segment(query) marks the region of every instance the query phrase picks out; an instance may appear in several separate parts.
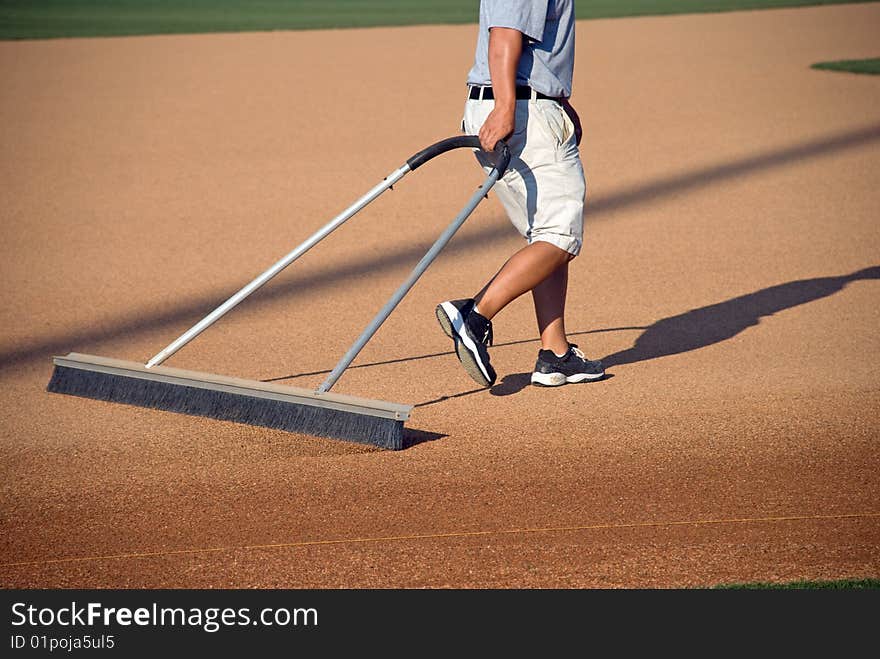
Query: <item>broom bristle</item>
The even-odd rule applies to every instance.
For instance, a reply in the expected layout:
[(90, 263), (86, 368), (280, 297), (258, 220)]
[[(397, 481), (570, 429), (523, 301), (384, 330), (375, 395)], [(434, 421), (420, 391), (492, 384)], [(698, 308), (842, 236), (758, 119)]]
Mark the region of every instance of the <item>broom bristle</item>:
[(56, 365), (47, 388), (51, 392), (169, 411), (252, 425), (373, 445), (392, 450), (403, 449), (403, 421), (314, 406), (164, 382)]

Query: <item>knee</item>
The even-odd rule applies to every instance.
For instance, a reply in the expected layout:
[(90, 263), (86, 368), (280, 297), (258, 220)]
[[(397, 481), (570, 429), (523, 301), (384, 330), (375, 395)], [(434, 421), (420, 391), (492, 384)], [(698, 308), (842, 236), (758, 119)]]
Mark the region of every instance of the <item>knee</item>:
[(575, 254), (555, 245), (552, 245), (552, 259), (558, 267), (568, 264), (571, 260), (575, 258)]
[(574, 258), (574, 255), (558, 247), (553, 246), (547, 251), (550, 252), (546, 255), (547, 261), (553, 271), (567, 266), (570, 261)]
[(555, 263), (559, 266), (566, 264), (575, 258), (580, 250), (580, 242), (573, 237), (555, 234), (541, 234), (533, 237), (533, 244), (540, 245), (542, 250), (544, 250), (544, 258)]

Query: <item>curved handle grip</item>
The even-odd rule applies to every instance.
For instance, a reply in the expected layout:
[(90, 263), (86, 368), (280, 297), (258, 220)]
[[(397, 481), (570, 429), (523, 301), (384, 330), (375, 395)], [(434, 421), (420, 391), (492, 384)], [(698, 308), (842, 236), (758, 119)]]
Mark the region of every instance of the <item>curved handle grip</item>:
[[(478, 136), (459, 136), (442, 140), (425, 148), (412, 156), (406, 161), (411, 171), (416, 169), (433, 158), (454, 149), (461, 148), (481, 148)], [(509, 150), (504, 140), (499, 140), (491, 154), (491, 158), (495, 167), (499, 172), (499, 178), (503, 175), (508, 166), (510, 158)]]
[(494, 149), (490, 154), (490, 158), (493, 162), (494, 166), (498, 172), (498, 178), (501, 178), (505, 173), (509, 165), (511, 157), (510, 151), (507, 143), (503, 140), (499, 140), (495, 145)]

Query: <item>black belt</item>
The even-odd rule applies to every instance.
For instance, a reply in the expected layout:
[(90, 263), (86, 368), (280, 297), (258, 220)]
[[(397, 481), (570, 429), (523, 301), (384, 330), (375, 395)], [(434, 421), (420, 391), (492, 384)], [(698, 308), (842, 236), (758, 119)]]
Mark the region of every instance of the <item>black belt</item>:
[[(469, 91), (468, 98), (472, 100), (478, 100), (481, 98), (480, 93), (482, 89), (482, 100), (494, 100), (493, 88), (489, 86), (482, 87), (476, 86), (470, 86)], [(516, 86), (516, 99), (523, 100), (532, 98), (533, 90), (527, 86)], [(534, 97), (538, 99), (552, 100), (560, 102), (560, 98), (546, 95), (539, 92), (534, 92)]]

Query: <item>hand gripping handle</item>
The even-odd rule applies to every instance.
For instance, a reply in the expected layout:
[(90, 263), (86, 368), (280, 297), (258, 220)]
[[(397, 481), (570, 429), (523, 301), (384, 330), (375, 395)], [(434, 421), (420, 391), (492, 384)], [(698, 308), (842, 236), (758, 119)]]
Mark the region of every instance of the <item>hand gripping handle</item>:
[[(473, 148), (480, 149), (481, 145), (478, 136), (459, 136), (445, 139), (427, 147), (412, 156), (406, 161), (411, 171), (435, 157), (454, 149), (461, 148)], [(509, 164), (510, 158), (509, 148), (504, 140), (499, 140), (492, 152), (488, 152), (492, 164), (498, 171), (499, 178), (503, 176)]]

